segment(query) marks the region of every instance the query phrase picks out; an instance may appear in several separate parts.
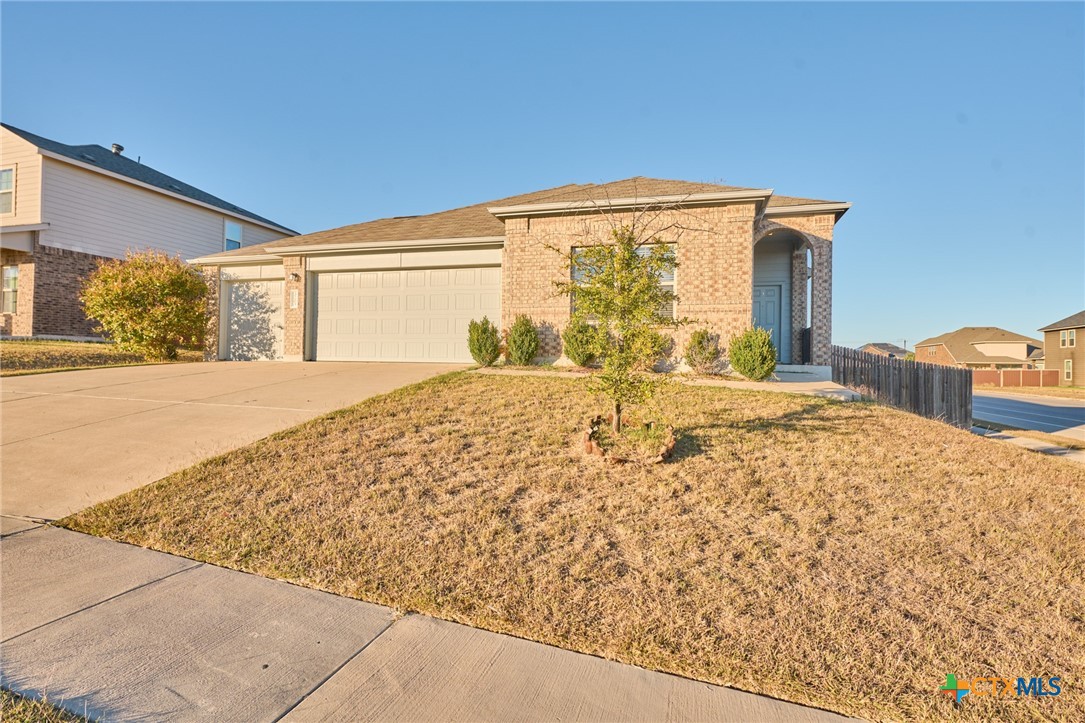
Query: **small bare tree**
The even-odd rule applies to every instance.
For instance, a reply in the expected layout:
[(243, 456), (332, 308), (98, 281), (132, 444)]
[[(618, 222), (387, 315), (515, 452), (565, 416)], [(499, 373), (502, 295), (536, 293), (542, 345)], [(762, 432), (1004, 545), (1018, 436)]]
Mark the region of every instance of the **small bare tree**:
[(599, 243), (576, 249), (567, 256), (571, 271), (570, 280), (557, 283), (559, 290), (573, 297), (573, 323), (585, 322), (594, 329), (590, 344), (595, 357), (602, 360), (602, 370), (591, 379), (592, 389), (608, 397), (613, 403), (613, 430), (621, 432), (623, 411), (628, 405), (642, 404), (653, 397), (661, 383), (659, 378), (651, 374), (652, 367), (664, 352), (667, 339), (659, 332), (661, 328), (676, 326), (680, 323), (663, 312), (674, 305), (677, 298), (672, 290), (661, 285), (661, 278), (673, 272), (677, 265), (674, 251), (655, 237), (642, 241), (630, 226), (612, 228), (610, 243)]

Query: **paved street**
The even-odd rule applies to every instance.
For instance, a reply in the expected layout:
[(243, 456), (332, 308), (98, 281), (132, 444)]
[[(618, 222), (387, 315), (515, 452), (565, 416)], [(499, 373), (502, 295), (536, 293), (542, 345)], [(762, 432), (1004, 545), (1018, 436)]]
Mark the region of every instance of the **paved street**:
[(1085, 401), (1050, 397), (1032, 396), (1020, 394), (978, 392), (973, 395), (973, 419), (1026, 429), (1062, 435), (1085, 442)]

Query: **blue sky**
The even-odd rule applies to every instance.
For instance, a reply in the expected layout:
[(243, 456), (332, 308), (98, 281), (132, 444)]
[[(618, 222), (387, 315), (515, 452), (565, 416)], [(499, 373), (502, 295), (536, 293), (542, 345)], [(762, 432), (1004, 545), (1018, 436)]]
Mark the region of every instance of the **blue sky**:
[(869, 341), (914, 341), (966, 325), (995, 325), (1028, 334), (1085, 306), (1085, 5), (1065, 4), (459, 4), (129, 3), (1, 4), (0, 112), (5, 122), (66, 143), (123, 143), (131, 157), (306, 233), (383, 216), (430, 212), (570, 182), (599, 182), (640, 175), (773, 188), (783, 194), (850, 201), (855, 205), (837, 227), (834, 254), (834, 341), (852, 346)]

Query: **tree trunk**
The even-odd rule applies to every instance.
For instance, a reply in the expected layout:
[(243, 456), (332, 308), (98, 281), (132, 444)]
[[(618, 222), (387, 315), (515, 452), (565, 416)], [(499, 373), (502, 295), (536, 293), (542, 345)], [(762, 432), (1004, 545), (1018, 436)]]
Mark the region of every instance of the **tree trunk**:
[(615, 434), (620, 434), (621, 430), (621, 402), (615, 402), (614, 407), (613, 422), (612, 427)]

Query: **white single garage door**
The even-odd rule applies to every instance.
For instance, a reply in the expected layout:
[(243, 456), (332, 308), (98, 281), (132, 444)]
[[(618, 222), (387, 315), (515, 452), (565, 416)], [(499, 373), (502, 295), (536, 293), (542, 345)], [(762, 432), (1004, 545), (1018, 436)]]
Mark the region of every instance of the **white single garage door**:
[(500, 267), (368, 271), (360, 272), (326, 272), (317, 274), (315, 316), (315, 359), (322, 360), (472, 362), (467, 346), (468, 322), (486, 316), (496, 324), (500, 324)]
[(260, 281), (232, 281), (227, 283), (225, 295), (228, 306), (224, 313), (226, 358), (232, 360), (262, 360), (281, 359), (283, 355), (283, 312), (282, 308), (284, 285), (283, 280), (264, 280)]

